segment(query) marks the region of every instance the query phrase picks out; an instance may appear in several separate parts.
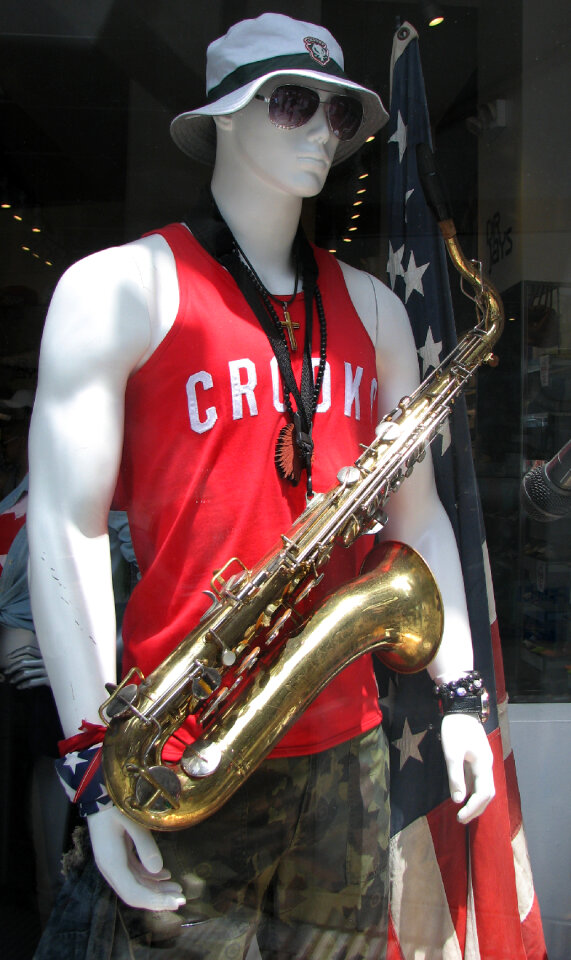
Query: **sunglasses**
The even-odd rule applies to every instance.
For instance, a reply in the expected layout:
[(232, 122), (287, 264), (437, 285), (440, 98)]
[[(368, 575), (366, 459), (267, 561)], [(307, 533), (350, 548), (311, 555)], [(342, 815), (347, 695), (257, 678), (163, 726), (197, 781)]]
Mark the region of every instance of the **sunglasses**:
[(351, 140), (360, 128), (363, 118), (363, 110), (361, 102), (356, 97), (336, 94), (323, 101), (316, 90), (302, 86), (288, 84), (277, 87), (268, 98), (258, 93), (254, 98), (268, 104), (268, 116), (273, 125), (281, 129), (296, 129), (306, 124), (316, 113), (320, 104), (323, 104), (329, 125), (334, 135), (341, 141)]

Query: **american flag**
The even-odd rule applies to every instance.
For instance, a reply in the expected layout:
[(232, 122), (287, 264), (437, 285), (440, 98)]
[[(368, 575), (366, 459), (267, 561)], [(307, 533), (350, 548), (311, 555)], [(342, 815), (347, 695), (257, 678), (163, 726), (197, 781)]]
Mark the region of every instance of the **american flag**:
[[(498, 632), (484, 532), (472, 460), (466, 405), (461, 399), (432, 447), (438, 491), (454, 527), (462, 562), (475, 654), (475, 668), (481, 671), (493, 703), (486, 729), (493, 752), (496, 796), (483, 815), (466, 828), (456, 822), (457, 806), (450, 800), (446, 771), (439, 741), (439, 722), (430, 679), (426, 673), (414, 677), (380, 676), (391, 741), (391, 862), (390, 925), (388, 960), (461, 960), (542, 960), (546, 955), (541, 923), (524, 836), (514, 762), (507, 729), (507, 705)], [(391, 66), (391, 117), (388, 129), (389, 258), (387, 267), (391, 287), (406, 305), (416, 342), (422, 379), (455, 347), (456, 339), (444, 245), (435, 221), (425, 203), (416, 167), (416, 143), (432, 143), (416, 30), (406, 22), (395, 33)]]

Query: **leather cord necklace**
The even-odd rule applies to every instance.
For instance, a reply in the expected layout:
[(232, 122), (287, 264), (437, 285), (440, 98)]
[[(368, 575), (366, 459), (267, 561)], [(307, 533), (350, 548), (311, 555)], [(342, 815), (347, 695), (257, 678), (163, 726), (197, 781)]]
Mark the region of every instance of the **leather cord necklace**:
[[(324, 309), (317, 281), (318, 270), (313, 251), (300, 226), (294, 242), (295, 269), (301, 272), (305, 309), (305, 331), (301, 381), (298, 388), (293, 372), (286, 335), (286, 328), (291, 338), (290, 326), (279, 319), (270, 294), (246, 256), (239, 246), (217, 208), (209, 190), (207, 200), (185, 220), (190, 230), (203, 247), (230, 272), (266, 334), (276, 357), (282, 382), (284, 403), (290, 422), (279, 431), (274, 459), (279, 475), (296, 486), (304, 469), (306, 473), (308, 498), (312, 497), (312, 463), (313, 453), (312, 424), (323, 380), (326, 362), (327, 331)], [(312, 359), (313, 299), (316, 303), (320, 332), (320, 356), (317, 374), (314, 381)], [(291, 306), (292, 300), (285, 307)]]

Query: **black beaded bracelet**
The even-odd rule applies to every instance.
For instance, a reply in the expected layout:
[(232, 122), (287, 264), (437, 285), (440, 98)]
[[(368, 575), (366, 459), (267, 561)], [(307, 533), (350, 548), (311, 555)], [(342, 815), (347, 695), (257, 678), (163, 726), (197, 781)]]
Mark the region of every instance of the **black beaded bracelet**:
[(449, 713), (464, 713), (478, 716), (481, 722), (485, 722), (489, 715), (489, 696), (483, 682), (482, 675), (477, 671), (471, 670), (457, 680), (435, 684), (434, 693), (437, 698), (441, 715), (445, 715)]

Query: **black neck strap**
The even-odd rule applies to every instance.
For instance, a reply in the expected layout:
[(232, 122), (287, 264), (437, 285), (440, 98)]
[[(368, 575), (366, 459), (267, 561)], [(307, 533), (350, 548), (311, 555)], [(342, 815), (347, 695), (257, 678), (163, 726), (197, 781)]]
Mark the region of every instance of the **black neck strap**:
[[(313, 416), (316, 408), (325, 366), (325, 321), (317, 284), (318, 270), (313, 251), (300, 225), (294, 243), (294, 252), (300, 266), (305, 307), (305, 332), (301, 382), (298, 388), (293, 372), (285, 333), (271, 302), (271, 296), (236, 241), (218, 209), (211, 192), (207, 190), (202, 193), (199, 203), (185, 219), (186, 224), (203, 248), (230, 273), (269, 340), (278, 364), (284, 390), (284, 403), (295, 426), (297, 444), (308, 478), (308, 491), (310, 491), (311, 463), (313, 448), (311, 437)], [(313, 378), (312, 353), (313, 303), (316, 297), (322, 335), (320, 368), (315, 383)], [(297, 410), (293, 411), (290, 395), (294, 398)]]

